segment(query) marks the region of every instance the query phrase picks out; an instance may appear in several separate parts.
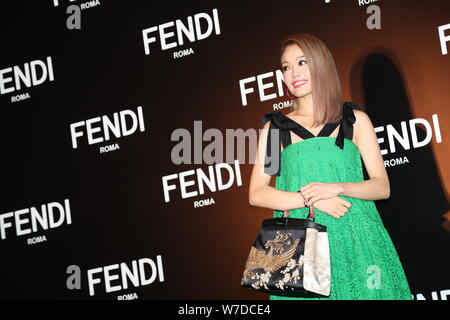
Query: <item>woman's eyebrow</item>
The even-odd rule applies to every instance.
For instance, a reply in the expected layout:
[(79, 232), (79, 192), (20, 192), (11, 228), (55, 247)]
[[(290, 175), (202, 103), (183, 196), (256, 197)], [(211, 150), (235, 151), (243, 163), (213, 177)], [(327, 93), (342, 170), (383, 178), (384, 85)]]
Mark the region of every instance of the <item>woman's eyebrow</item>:
[[(299, 56), (295, 59), (298, 59), (302, 57), (306, 57), (303, 55), (301, 56)], [(287, 62), (288, 61), (283, 61), (282, 64)]]

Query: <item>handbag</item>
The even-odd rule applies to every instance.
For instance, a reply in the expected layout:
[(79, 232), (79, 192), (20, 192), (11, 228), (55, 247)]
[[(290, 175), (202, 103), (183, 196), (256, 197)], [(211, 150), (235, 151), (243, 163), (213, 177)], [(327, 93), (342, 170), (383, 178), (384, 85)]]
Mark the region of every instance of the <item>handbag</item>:
[(241, 285), (249, 289), (280, 296), (315, 297), (325, 297), (330, 295), (330, 288), (331, 276), (329, 247), (327, 227), (315, 222), (314, 206), (310, 205), (307, 219), (289, 217), (289, 210), (284, 212), (284, 217), (264, 220), (259, 233), (251, 248), (242, 278)]

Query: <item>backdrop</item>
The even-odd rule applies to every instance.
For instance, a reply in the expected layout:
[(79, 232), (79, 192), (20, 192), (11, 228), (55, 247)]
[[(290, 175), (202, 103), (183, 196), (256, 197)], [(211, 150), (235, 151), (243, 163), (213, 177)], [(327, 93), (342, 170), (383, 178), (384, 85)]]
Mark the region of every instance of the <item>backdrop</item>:
[[(0, 170), (1, 184), (0, 211), (0, 298), (88, 299), (265, 299), (269, 296), (242, 288), (240, 282), (246, 259), (263, 219), (272, 217), (274, 211), (248, 205), (248, 187), (252, 168), (251, 139), (247, 139), (243, 155), (236, 152), (226, 159), (225, 151), (236, 148), (226, 136), (226, 129), (258, 132), (263, 114), (277, 109), (287, 114), (291, 107), (283, 92), (280, 79), (279, 51), (281, 40), (292, 33), (311, 33), (324, 41), (334, 56), (343, 87), (344, 100), (356, 102), (370, 117), (376, 130), (391, 185), (391, 198), (375, 203), (397, 249), (415, 299), (446, 299), (450, 294), (450, 218), (447, 192), (450, 182), (450, 130), (448, 102), (450, 98), (450, 2), (445, 0), (425, 1), (348, 0), (240, 1), (141, 2), (48, 0), (44, 1), (2, 1), (0, 8), (1, 57), (0, 62)], [(224, 155), (222, 159), (207, 162), (205, 154)], [(184, 153), (179, 150), (182, 139), (185, 143)], [(217, 148), (211, 152), (213, 139)]]

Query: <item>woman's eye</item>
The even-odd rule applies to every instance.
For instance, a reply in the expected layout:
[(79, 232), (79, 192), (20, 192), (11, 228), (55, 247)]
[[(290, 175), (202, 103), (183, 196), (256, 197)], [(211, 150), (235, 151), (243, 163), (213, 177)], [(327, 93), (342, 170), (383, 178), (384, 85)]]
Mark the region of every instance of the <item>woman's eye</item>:
[[(307, 64), (307, 61), (305, 60), (300, 60), (299, 63), (300, 66)], [(284, 72), (288, 70), (289, 70), (290, 67), (288, 66), (284, 66), (281, 68), (283, 72)]]

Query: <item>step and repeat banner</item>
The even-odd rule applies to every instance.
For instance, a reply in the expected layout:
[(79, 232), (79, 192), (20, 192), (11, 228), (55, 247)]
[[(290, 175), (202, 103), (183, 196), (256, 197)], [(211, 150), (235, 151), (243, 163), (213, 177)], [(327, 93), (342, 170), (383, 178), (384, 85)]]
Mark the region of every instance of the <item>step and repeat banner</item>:
[(273, 216), (273, 210), (251, 206), (248, 200), (249, 182), (263, 113), (279, 110), (287, 114), (293, 106), (283, 91), (279, 57), (281, 40), (294, 33), (309, 33), (324, 41), (334, 56), (343, 87), (344, 99), (359, 104), (374, 124), (391, 185), (391, 198), (374, 202), (397, 249), (415, 300), (447, 300), (450, 295), (450, 217), (447, 191), (450, 186), (450, 109), (450, 2), (446, 0), (426, 1), (387, 0), (203, 1), (91, 1), (45, 0), (37, 1), (3, 1), (0, 6), (1, 43), (0, 58), (0, 183), (0, 299), (268, 299), (268, 295), (244, 289), (240, 283), (247, 255), (263, 220)]

